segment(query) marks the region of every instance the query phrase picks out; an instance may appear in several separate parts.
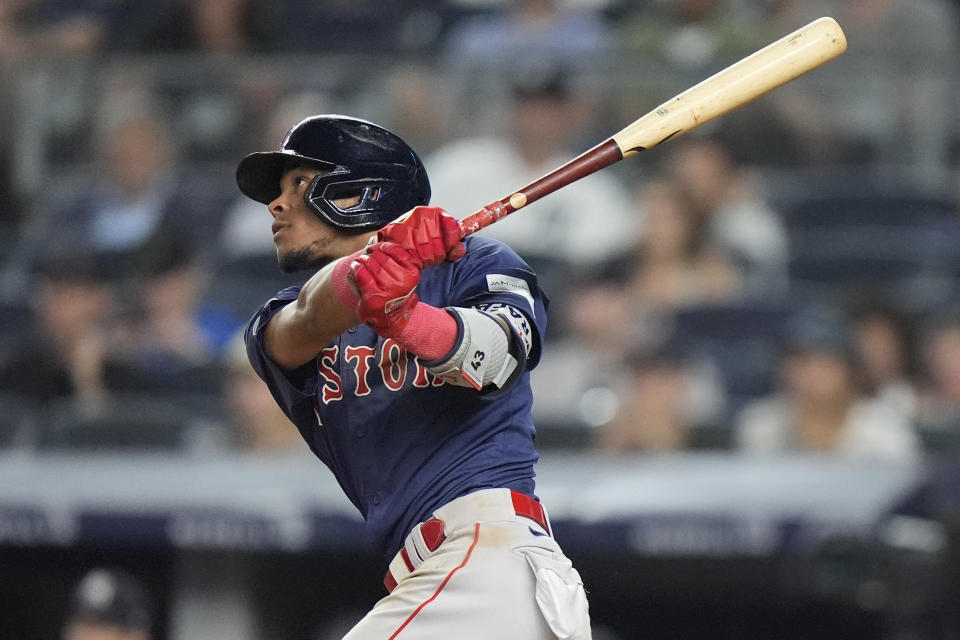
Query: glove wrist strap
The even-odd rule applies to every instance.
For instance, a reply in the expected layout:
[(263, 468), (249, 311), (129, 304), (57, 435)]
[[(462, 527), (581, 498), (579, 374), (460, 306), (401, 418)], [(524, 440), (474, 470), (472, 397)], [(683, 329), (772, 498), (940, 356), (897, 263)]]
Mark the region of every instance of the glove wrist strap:
[(359, 298), (358, 294), (350, 280), (349, 273), (350, 264), (363, 252), (361, 250), (338, 260), (331, 274), (331, 284), (334, 293), (339, 301), (350, 309), (355, 309)]
[(406, 325), (396, 339), (406, 350), (424, 360), (435, 360), (442, 357), (452, 350), (458, 334), (457, 324), (453, 317), (443, 309), (432, 306), (419, 301), (414, 307)]

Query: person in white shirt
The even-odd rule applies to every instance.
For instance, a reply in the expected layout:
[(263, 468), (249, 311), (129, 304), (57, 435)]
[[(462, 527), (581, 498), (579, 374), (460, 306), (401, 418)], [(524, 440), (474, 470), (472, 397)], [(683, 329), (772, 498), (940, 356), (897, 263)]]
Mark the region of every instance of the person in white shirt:
[(736, 419), (736, 443), (741, 452), (759, 455), (772, 455), (797, 451), (817, 452), (855, 460), (866, 460), (902, 463), (917, 459), (921, 451), (920, 443), (910, 420), (887, 404), (869, 398), (858, 386), (856, 350), (848, 326), (837, 318), (824, 313), (803, 311), (789, 321), (780, 375), (780, 389), (772, 395), (747, 403)]
[[(555, 169), (586, 149), (572, 149), (574, 132), (582, 129), (584, 106), (564, 69), (547, 66), (518, 71), (512, 81), (509, 125), (503, 132), (452, 141), (436, 150), (425, 162), (431, 167), (431, 183), (435, 199), (457, 218), (464, 217)], [(544, 263), (561, 263), (574, 268), (596, 265), (627, 248), (636, 236), (637, 219), (628, 190), (614, 172), (604, 171), (590, 175), (530, 205), (529, 209), (500, 221), (480, 233), (508, 243), (537, 269), (542, 280)]]

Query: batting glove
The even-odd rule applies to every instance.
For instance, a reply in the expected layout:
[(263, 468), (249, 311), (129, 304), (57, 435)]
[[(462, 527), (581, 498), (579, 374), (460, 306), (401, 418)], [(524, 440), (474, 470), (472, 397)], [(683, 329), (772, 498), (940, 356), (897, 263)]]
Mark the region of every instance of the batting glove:
[(372, 242), (394, 242), (412, 255), (420, 269), (438, 264), (446, 260), (456, 260), (464, 255), (465, 247), (461, 239), (461, 229), (457, 220), (446, 213), (442, 208), (436, 207), (418, 206), (384, 227), (377, 233)]
[(414, 256), (395, 242), (376, 242), (368, 246), (363, 254), (357, 257), (350, 265), (350, 271), (359, 291), (359, 298), (355, 307), (356, 314), (363, 323), (372, 328), (380, 335), (387, 338), (395, 338), (401, 333), (409, 320), (412, 310), (420, 300), (414, 291), (420, 280), (420, 269)]

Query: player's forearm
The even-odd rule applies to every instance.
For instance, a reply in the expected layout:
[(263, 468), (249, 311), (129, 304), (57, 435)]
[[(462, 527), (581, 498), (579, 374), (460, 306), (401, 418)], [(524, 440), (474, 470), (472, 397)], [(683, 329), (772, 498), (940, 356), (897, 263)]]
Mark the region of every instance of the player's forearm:
[[(304, 284), (296, 301), (283, 308), (274, 316), (266, 327), (265, 344), (267, 352), (276, 363), (285, 368), (292, 369), (309, 362), (336, 337), (359, 323), (354, 309), (346, 304), (337, 293), (335, 277), (343, 272), (337, 270), (340, 260), (328, 265), (316, 273)], [(341, 259), (349, 261), (351, 257)]]

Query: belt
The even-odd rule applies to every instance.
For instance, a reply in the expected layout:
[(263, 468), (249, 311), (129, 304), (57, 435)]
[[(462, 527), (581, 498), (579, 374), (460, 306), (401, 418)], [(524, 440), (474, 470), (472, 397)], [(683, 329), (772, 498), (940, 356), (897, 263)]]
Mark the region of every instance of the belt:
[(436, 510), (433, 517), (415, 527), (406, 538), (403, 546), (390, 563), (384, 582), (388, 592), (392, 592), (399, 582), (412, 572), (447, 539), (446, 533), (477, 522), (502, 520), (517, 516), (526, 517), (541, 526), (546, 534), (550, 533), (549, 521), (544, 508), (535, 498), (508, 489), (488, 489), (478, 491), (456, 499)]

